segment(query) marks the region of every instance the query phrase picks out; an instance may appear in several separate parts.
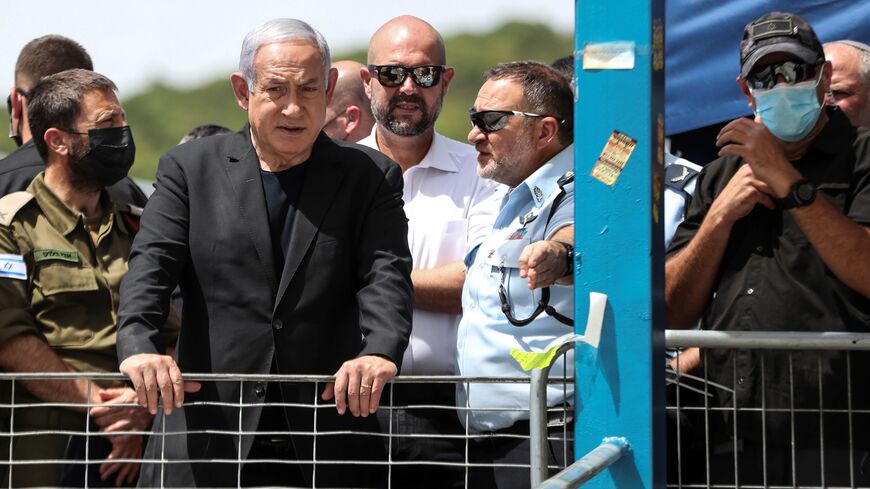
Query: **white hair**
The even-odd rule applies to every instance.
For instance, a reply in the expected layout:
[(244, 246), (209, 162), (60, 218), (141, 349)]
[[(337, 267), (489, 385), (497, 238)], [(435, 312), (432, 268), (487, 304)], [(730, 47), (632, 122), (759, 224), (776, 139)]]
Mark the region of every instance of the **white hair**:
[(859, 71), (865, 84), (870, 85), (870, 46), (860, 42), (849, 40), (839, 40), (835, 41), (829, 42), (824, 45), (829, 45), (838, 44), (848, 46), (855, 51), (859, 58)]
[(328, 75), (331, 67), (330, 51), (327, 43), (322, 34), (303, 21), (295, 19), (283, 18), (268, 21), (252, 29), (244, 38), (240, 55), (239, 68), (245, 79), (249, 88), (253, 89), (256, 76), (253, 64), (255, 55), (261, 46), (273, 42), (285, 40), (303, 40), (313, 43), (318, 49), (323, 61), (324, 78), (327, 89), (329, 81)]

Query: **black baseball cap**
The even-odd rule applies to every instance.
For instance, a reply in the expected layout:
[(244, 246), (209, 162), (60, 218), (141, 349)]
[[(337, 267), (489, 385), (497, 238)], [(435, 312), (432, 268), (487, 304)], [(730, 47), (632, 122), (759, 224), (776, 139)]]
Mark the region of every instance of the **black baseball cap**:
[(823, 48), (811, 26), (801, 17), (793, 13), (771, 12), (760, 17), (745, 26), (742, 40), (740, 44), (741, 66), (741, 77), (746, 78), (760, 59), (769, 53), (789, 53), (806, 63), (815, 65), (822, 64), (825, 60)]

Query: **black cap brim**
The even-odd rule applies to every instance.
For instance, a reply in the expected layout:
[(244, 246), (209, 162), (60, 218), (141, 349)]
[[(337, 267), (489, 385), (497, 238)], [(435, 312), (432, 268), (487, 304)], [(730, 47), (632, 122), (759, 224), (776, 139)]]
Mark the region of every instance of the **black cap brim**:
[(825, 59), (820, 57), (817, 52), (796, 42), (791, 42), (785, 41), (770, 44), (757, 48), (742, 65), (741, 70), (741, 77), (745, 79), (752, 70), (754, 66), (760, 59), (769, 54), (776, 53), (783, 53), (792, 54), (802, 61), (809, 64), (816, 64)]

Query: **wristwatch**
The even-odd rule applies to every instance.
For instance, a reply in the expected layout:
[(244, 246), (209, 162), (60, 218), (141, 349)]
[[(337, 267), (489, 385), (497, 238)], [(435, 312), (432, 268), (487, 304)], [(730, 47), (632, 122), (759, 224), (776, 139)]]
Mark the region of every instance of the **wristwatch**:
[(812, 183), (805, 179), (801, 179), (793, 184), (788, 194), (783, 198), (777, 200), (778, 207), (784, 210), (802, 207), (809, 205), (814, 201), (817, 189)]
[(574, 249), (572, 245), (564, 242), (560, 242), (565, 248), (567, 253), (566, 264), (566, 271), (563, 276), (573, 275), (574, 270)]

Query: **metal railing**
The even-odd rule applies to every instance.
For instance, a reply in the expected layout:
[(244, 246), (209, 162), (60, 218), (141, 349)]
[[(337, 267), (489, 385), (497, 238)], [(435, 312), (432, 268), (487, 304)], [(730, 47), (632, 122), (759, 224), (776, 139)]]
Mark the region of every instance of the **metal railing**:
[[(678, 488), (737, 487), (745, 488), (812, 487), (870, 487), (870, 397), (866, 382), (870, 358), (870, 334), (851, 333), (683, 331), (666, 331), (666, 346), (688, 348), (668, 366), (668, 487)], [(693, 354), (701, 363), (687, 365)]]
[[(0, 373), (0, 382), (8, 382), (7, 387), (0, 386), (7, 394), (10, 402), (0, 402), (0, 453), (7, 451), (0, 461), (0, 487), (16, 487), (16, 471), (31, 469), (46, 470), (52, 466), (64, 469), (80, 466), (83, 479), (78, 487), (89, 487), (91, 483), (85, 469), (94, 471), (104, 464), (150, 464), (163, 465), (194, 462), (237, 466), (235, 486), (241, 487), (241, 464), (246, 463), (279, 463), (309, 468), (314, 472), (347, 465), (380, 467), (386, 470), (387, 487), (392, 487), (392, 473), (394, 468), (405, 465), (418, 465), (453, 468), (464, 472), (465, 487), (469, 487), (469, 471), (485, 467), (490, 467), (538, 472), (557, 471), (565, 467), (571, 460), (563, 460), (548, 464), (546, 456), (530, 459), (529, 464), (483, 464), (469, 457), (469, 445), (478, 440), (490, 438), (530, 439), (530, 432), (496, 433), (475, 433), (468, 429), (467, 417), (471, 409), (467, 406), (443, 406), (424, 404), (381, 405), (390, 415), (389, 429), (368, 431), (341, 431), (322, 429), (317, 423), (317, 413), (335, 409), (333, 405), (320, 400), (316, 394), (309, 403), (275, 403), (282, 407), (312, 411), (315, 423), (312, 430), (291, 430), (266, 433), (275, 436), (309, 437), (314, 441), (312, 457), (297, 460), (241, 459), (241, 441), (244, 436), (265, 433), (242, 429), (241, 422), (232, 429), (213, 429), (176, 432), (167, 429), (165, 423), (150, 430), (119, 431), (112, 435), (150, 436), (152, 444), (158, 438), (160, 447), (155, 458), (121, 458), (109, 459), (104, 455), (94, 457), (92, 451), (96, 440), (104, 436), (83, 414), (97, 405), (58, 402), (22, 401), (20, 380), (64, 380), (85, 378), (90, 382), (101, 383), (124, 380), (120, 374), (100, 373), (77, 374), (71, 373), (40, 373), (16, 374)], [(185, 408), (198, 407), (237, 410), (266, 406), (266, 402), (246, 402), (241, 395), (248, 383), (292, 383), (314, 385), (314, 392), (319, 394), (332, 378), (327, 376), (199, 374), (185, 374), (185, 380), (216, 383), (238, 383), (239, 397), (235, 402), (185, 401)], [(454, 411), (459, 419), (466, 419), (465, 432), (453, 434), (431, 433), (393, 433), (392, 413), (399, 409), (448, 409)], [(190, 460), (171, 460), (165, 457), (163, 446), (176, 441), (178, 435), (203, 435), (211, 437), (232, 437), (237, 445), (236, 457)], [(461, 440), (465, 445), (465, 458), (460, 462), (446, 462), (435, 460), (394, 460), (392, 447), (399, 439), (412, 440), (422, 438)], [(382, 440), (385, 447), (385, 458), (381, 460), (338, 460), (318, 456), (317, 441), (335, 436), (368, 437)], [(21, 440), (37, 440), (50, 436), (79, 437), (84, 440), (84, 450), (80, 457), (40, 455), (26, 459), (16, 459), (16, 447)], [(475, 385), (494, 383), (530, 383), (529, 378), (432, 376), (395, 377), (386, 388), (382, 401), (387, 401), (394, 386), (401, 384), (464, 384), (467, 390), (474, 389)], [(34, 410), (71, 413), (80, 420), (80, 428), (61, 427), (48, 429), (22, 425), (23, 413)], [(546, 410), (539, 417), (536, 406), (514, 410), (545, 421), (545, 431), (534, 439), (547, 443), (546, 428), (547, 412), (569, 419), (573, 417), (568, 406)], [(534, 380), (545, 388), (547, 384), (573, 384), (573, 379), (564, 377)], [(115, 409), (136, 408), (136, 404), (115, 404)], [(493, 408), (486, 411), (509, 411)], [(309, 487), (322, 487), (313, 482)], [(312, 473), (312, 481), (318, 480)]]

